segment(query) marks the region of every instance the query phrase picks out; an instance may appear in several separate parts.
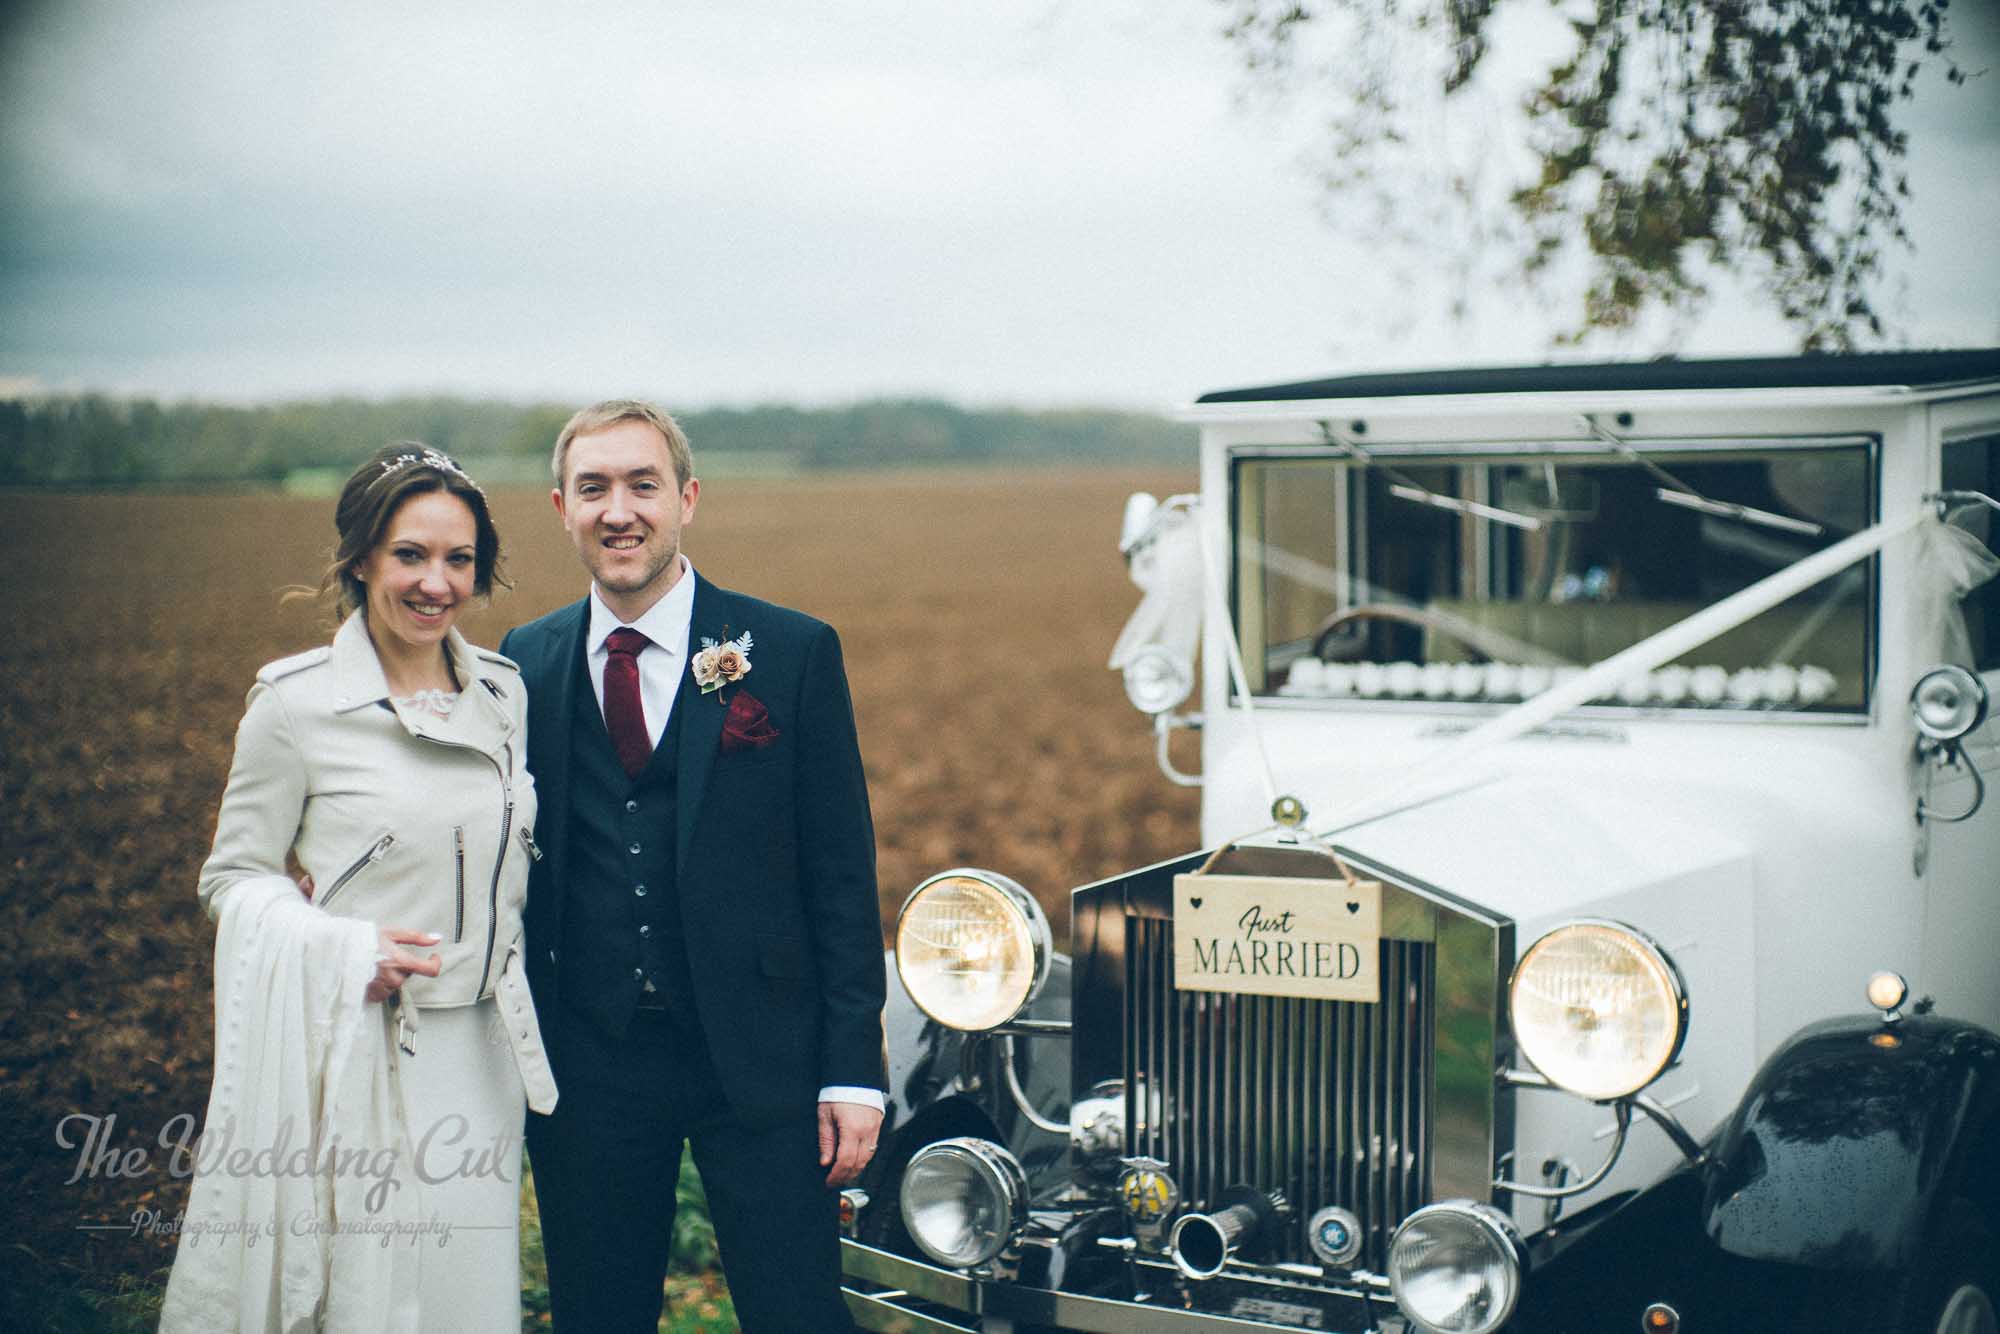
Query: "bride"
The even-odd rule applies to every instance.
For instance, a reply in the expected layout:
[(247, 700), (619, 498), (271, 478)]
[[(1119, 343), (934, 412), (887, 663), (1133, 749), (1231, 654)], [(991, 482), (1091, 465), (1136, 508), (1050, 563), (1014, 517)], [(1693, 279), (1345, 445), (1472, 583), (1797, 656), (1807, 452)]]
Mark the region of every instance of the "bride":
[[(215, 1071), (204, 1134), (161, 1322), (162, 1331), (518, 1331), (518, 1170), (524, 1103), (546, 1113), (557, 1100), (518, 953), (536, 798), (525, 758), (525, 689), (509, 659), (469, 644), (454, 626), (465, 605), (494, 584), (500, 544), (482, 492), (447, 455), (406, 443), (378, 450), (345, 483), (334, 514), (339, 545), (322, 589), (337, 589), (344, 620), (330, 645), (266, 665), (251, 687), (198, 896), (217, 926)], [(308, 899), (288, 873), (288, 853), (307, 874)]]

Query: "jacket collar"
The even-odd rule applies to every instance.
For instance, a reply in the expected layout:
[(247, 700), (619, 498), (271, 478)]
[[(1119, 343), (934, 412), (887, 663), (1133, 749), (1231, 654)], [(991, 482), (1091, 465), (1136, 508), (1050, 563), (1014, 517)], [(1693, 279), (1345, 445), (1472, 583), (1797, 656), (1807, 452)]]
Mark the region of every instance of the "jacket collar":
[(331, 659), (335, 675), (335, 711), (342, 714), (389, 698), (389, 689), (368, 631), (364, 614), (357, 610), (350, 613), (335, 635), (332, 646)]
[[(496, 749), (512, 731), (512, 720), (500, 697), (511, 687), (493, 677), (455, 626), (448, 630), (445, 645), (455, 674), (465, 693), (450, 718), (415, 721), (398, 715), (412, 734), (488, 751)], [(334, 636), (331, 653), (335, 687), (334, 712), (345, 713), (389, 700), (392, 695), (361, 611), (350, 614)]]

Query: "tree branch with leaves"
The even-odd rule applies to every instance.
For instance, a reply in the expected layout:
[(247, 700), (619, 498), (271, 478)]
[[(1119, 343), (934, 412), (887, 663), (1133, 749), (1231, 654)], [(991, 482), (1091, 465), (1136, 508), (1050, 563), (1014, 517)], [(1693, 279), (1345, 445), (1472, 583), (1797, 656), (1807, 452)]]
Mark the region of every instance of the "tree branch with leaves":
[[(1224, 33), (1241, 57), (1252, 87), (1331, 99), (1319, 167), (1329, 202), (1345, 213), (1365, 201), (1373, 235), (1422, 249), (1465, 283), (1495, 253), (1505, 274), (1542, 293), (1575, 282), (1581, 294), (1557, 341), (1576, 343), (1596, 331), (1629, 332), (1654, 311), (1668, 319), (1671, 343), (1708, 304), (1710, 275), (1732, 273), (1764, 293), (1807, 350), (1850, 350), (1891, 337), (1875, 295), (1887, 250), (1911, 248), (1903, 214), (1910, 197), (1900, 113), (1926, 67), (1939, 63), (1954, 87), (1968, 78), (1952, 57), (1944, 0), (1413, 0), (1219, 0), (1230, 12)], [(1497, 27), (1532, 10), (1561, 17), (1567, 47), (1518, 101), (1525, 144), (1439, 157), (1437, 126), (1475, 97), (1495, 52)]]

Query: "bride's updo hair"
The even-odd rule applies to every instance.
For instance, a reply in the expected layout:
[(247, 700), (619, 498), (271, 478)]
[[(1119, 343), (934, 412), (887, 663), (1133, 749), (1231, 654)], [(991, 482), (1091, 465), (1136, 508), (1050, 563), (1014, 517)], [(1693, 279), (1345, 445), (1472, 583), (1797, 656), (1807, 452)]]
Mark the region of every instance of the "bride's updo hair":
[(485, 494), (453, 459), (440, 451), (417, 442), (401, 442), (384, 445), (361, 463), (343, 486), (333, 516), (338, 537), (333, 560), (320, 583), (321, 594), (338, 589), (338, 612), (343, 618), (354, 609), (366, 609), (366, 586), (356, 573), (385, 536), (391, 520), (404, 502), (417, 495), (442, 491), (461, 499), (472, 513), (475, 523), (474, 593), (487, 596), (494, 583), (511, 587), (500, 571), (500, 538), (491, 518)]

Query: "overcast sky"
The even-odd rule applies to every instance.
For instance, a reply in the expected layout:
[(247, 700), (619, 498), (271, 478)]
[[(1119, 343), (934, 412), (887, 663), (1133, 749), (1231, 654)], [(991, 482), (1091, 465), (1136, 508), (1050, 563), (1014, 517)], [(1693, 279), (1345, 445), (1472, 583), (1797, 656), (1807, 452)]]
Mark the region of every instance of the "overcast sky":
[[(1371, 248), (1327, 229), (1305, 163), (1310, 116), (1245, 101), (1211, 0), (716, 5), (341, 0), (325, 4), (62, 0), (6, 7), (0, 34), (0, 392), (89, 389), (238, 399), (427, 390), (570, 400), (639, 391), (678, 406), (932, 393), (977, 402), (1170, 407), (1210, 388), (1381, 366), (1542, 359), (1552, 323), (1511, 295), (1481, 299), (1464, 326), (1429, 317), (1441, 294), (1398, 289)], [(1932, 78), (1909, 115), (1916, 251), (1888, 305), (1915, 345), (2000, 344), (2000, 69), (1959, 92)], [(1734, 298), (1699, 327), (1687, 352), (1786, 351), (1785, 330)], [(1995, 4), (1953, 6), (1969, 65), (1993, 63)]]

